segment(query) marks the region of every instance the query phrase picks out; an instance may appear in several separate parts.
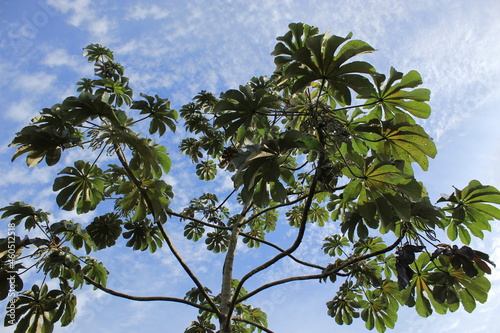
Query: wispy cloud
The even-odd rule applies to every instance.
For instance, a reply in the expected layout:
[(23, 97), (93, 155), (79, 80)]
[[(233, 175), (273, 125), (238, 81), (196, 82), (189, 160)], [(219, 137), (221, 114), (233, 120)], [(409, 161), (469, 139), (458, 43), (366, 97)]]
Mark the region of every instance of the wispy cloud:
[(94, 38), (98, 37), (99, 39), (108, 41), (108, 36), (112, 30), (116, 27), (114, 21), (105, 15), (102, 15), (95, 5), (95, 3), (89, 0), (74, 1), (68, 0), (47, 0), (47, 4), (62, 13), (67, 15), (67, 22), (71, 25), (89, 31)]
[(43, 93), (49, 91), (52, 87), (56, 79), (55, 75), (42, 72), (36, 72), (38, 73), (22, 74), (18, 75), (14, 82), (14, 86), (20, 89), (25, 92), (31, 92), (35, 91), (38, 93)]
[(29, 100), (23, 100), (16, 103), (12, 103), (8, 108), (5, 113), (6, 117), (17, 122), (24, 123), (28, 122), (32, 117), (36, 115), (35, 109), (34, 105)]
[(160, 7), (160, 6), (153, 4), (146, 4), (140, 3), (142, 4), (137, 4), (129, 9), (126, 18), (133, 20), (142, 20), (146, 19), (151, 18), (155, 20), (163, 19), (169, 17), (169, 11)]
[(50, 67), (65, 66), (69, 67), (73, 69), (79, 67), (82, 60), (74, 55), (70, 55), (66, 49), (59, 48), (55, 49), (48, 50), (45, 57), (42, 62), (45, 66), (46, 65)]

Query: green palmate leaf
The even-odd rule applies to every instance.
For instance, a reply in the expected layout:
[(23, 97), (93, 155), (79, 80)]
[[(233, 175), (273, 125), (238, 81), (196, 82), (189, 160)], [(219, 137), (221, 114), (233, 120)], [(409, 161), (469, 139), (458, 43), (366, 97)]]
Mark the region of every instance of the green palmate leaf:
[(329, 215), (325, 207), (321, 206), (317, 203), (313, 203), (311, 206), (308, 216), (308, 221), (311, 223), (318, 223), (319, 226), (322, 227), (324, 226), (326, 221), (328, 221), (329, 217)]
[[(382, 109), (385, 115), (386, 119), (391, 119), (396, 113), (404, 114), (408, 113), (416, 117), (423, 118), (428, 118), (430, 115), (430, 107), (426, 102), (430, 97), (430, 91), (427, 89), (404, 90), (416, 87), (422, 83), (421, 75), (415, 71), (411, 71), (404, 75), (392, 68), (390, 74), (384, 87), (381, 86), (386, 77), (378, 74), (373, 76), (376, 86), (376, 92), (366, 95), (361, 94), (361, 98), (367, 98), (366, 104), (371, 104), (375, 102), (380, 101)], [(411, 117), (406, 119), (411, 121)]]
[(325, 254), (328, 254), (333, 257), (342, 255), (344, 252), (343, 248), (349, 246), (350, 244), (347, 238), (346, 237), (342, 237), (338, 234), (332, 236), (328, 236), (326, 239), (325, 237), (325, 242), (322, 246), (322, 250), (323, 249)]
[(45, 212), (39, 209), (37, 211), (34, 206), (28, 205), (23, 202), (18, 201), (8, 206), (1, 208), (0, 211), (4, 211), (0, 219), (5, 219), (9, 217), (13, 216), (10, 222), (16, 226), (18, 226), (25, 219), (25, 228), (28, 230), (32, 229), (36, 227), (37, 223), (48, 223), (49, 221), (48, 215), (51, 213)]
[[(250, 306), (248, 306), (245, 310), (244, 315), (245, 319), (262, 326), (265, 327), (269, 326), (268, 325), (267, 318), (267, 314), (264, 312), (259, 308), (254, 308)], [(249, 325), (249, 332), (253, 332), (257, 329), (255, 328), (257, 327)], [(263, 330), (259, 329), (257, 331), (258, 333), (263, 332), (261, 331)]]
[(225, 149), (224, 144), (225, 144), (224, 133), (221, 131), (207, 131), (206, 134), (200, 137), (199, 143), (202, 149), (204, 149), (208, 155), (214, 158), (221, 157)]
[(363, 254), (369, 252), (373, 252), (381, 250), (387, 247), (381, 237), (366, 237), (368, 238), (358, 240), (354, 245), (353, 248), (354, 248), (354, 252), (356, 255)]
[(61, 135), (63, 134), (68, 134), (73, 135), (75, 139), (79, 137), (78, 129), (75, 127), (81, 124), (79, 123), (75, 123), (74, 119), (69, 110), (65, 109), (61, 104), (56, 104), (49, 108), (45, 108), (41, 111), (39, 116), (34, 117), (31, 121), (35, 125), (41, 129), (49, 129)]
[(123, 113), (113, 108), (110, 101), (110, 95), (106, 92), (99, 94), (91, 94), (83, 91), (78, 97), (69, 97), (64, 100), (61, 106), (64, 109), (68, 111), (68, 118), (77, 124), (80, 124), (89, 119), (94, 119), (99, 118), (104, 119), (110, 123), (116, 128), (121, 128), (125, 126), (127, 122), (127, 118), (123, 117)]
[[(17, 326), (14, 333), (34, 332), (52, 332), (54, 327), (53, 320), (54, 316), (59, 316), (57, 307), (62, 303), (64, 308), (68, 308), (68, 311), (75, 312), (76, 298), (69, 293), (67, 294), (59, 289), (48, 291), (47, 285), (43, 284), (41, 289), (36, 283), (31, 289), (20, 294), (16, 299), (15, 306), (15, 310)], [(66, 314), (66, 316), (61, 323), (64, 327), (74, 318), (70, 315)], [(6, 327), (15, 324), (9, 320), (6, 315), (4, 323)], [(68, 304), (70, 299), (73, 304)]]
[(19, 146), (16, 151), (12, 159), (14, 160), (27, 152), (26, 162), (29, 167), (34, 167), (45, 158), (47, 165), (51, 166), (56, 164), (59, 160), (63, 150), (76, 146), (81, 144), (82, 137), (80, 131), (75, 127), (80, 124), (75, 124), (67, 111), (60, 105), (55, 105), (51, 108), (44, 108), (40, 115), (32, 119), (32, 125), (24, 127), (19, 133), (17, 133), (10, 146)]
[(129, 79), (120, 75), (124, 74), (122, 73), (118, 74), (121, 68), (113, 68), (109, 65), (119, 65), (114, 63), (112, 64), (110, 63), (105, 65), (104, 71), (114, 72), (111, 78), (106, 77), (102, 79), (94, 81), (96, 85), (101, 87), (96, 90), (96, 95), (102, 95), (105, 102), (110, 105), (114, 104), (118, 107), (122, 106), (124, 102), (127, 106), (130, 106), (132, 102), (133, 90), (129, 86)]
[(60, 159), (62, 151), (66, 148), (74, 146), (79, 141), (68, 133), (58, 133), (49, 128), (40, 128), (37, 126), (26, 126), (18, 133), (9, 146), (19, 146), (16, 151), (12, 159), (12, 161), (16, 159), (27, 152), (26, 162), (29, 167), (34, 167), (45, 158), (47, 165), (51, 166), (56, 164)]
[[(379, 161), (370, 159), (360, 161), (361, 166), (353, 165), (347, 166), (342, 169), (342, 173), (349, 177), (355, 179), (346, 187), (347, 193), (347, 197), (342, 201), (353, 200), (358, 196), (357, 207), (356, 212), (352, 211), (348, 218), (345, 218), (342, 227), (344, 231), (350, 230), (349, 233), (351, 240), (354, 231), (358, 228), (358, 233), (362, 232), (360, 237), (368, 232), (365, 225), (361, 223), (363, 218), (371, 228), (377, 228), (382, 221), (381, 232), (386, 232), (393, 229), (397, 218), (409, 221), (411, 217), (411, 201), (405, 197), (408, 196), (420, 198), (422, 187), (410, 185), (415, 181), (409, 176), (405, 174), (392, 162)], [(378, 218), (375, 217), (375, 213), (378, 213)]]
[(345, 282), (341, 287), (339, 291), (335, 297), (330, 301), (326, 303), (328, 310), (328, 315), (334, 318), (336, 323), (340, 325), (346, 324), (349, 325), (353, 322), (353, 318), (359, 318), (360, 316), (358, 309), (363, 308), (367, 306), (367, 301), (360, 301), (360, 295), (353, 288), (352, 282)]
[(218, 102), (214, 107), (214, 112), (222, 114), (216, 118), (213, 126), (225, 128), (227, 138), (231, 138), (236, 135), (243, 138), (253, 138), (253, 132), (259, 128), (268, 128), (269, 124), (266, 117), (270, 110), (279, 106), (277, 97), (268, 93), (264, 90), (253, 91), (250, 85), (240, 86), (240, 90), (229, 90), (223, 96), (224, 99)]
[[(109, 273), (102, 263), (92, 258), (88, 258), (85, 260), (86, 266), (85, 265), (82, 270), (82, 273), (101, 285), (106, 286), (107, 282), (108, 275)], [(94, 290), (98, 288), (94, 287)]]
[(182, 140), (180, 145), (179, 146), (181, 153), (185, 154), (191, 158), (192, 162), (197, 163), (198, 163), (199, 159), (203, 157), (203, 153), (201, 152), (202, 146), (201, 148), (202, 144), (201, 141), (196, 139), (197, 138), (187, 138)]
[(132, 158), (130, 161), (130, 168), (135, 171), (139, 171), (147, 177), (152, 177), (159, 180), (163, 173), (167, 173), (170, 171), (171, 161), (168, 155), (167, 150), (164, 146), (155, 143), (153, 140), (139, 137), (139, 135), (127, 129), (113, 129), (108, 131), (104, 131), (99, 139), (115, 147), (127, 146), (132, 152)]
[(150, 140), (142, 139), (134, 140), (127, 141), (132, 151), (133, 156), (130, 162), (130, 166), (132, 170), (140, 170), (146, 176), (151, 176), (156, 179), (159, 179), (163, 173), (169, 173), (171, 166), (171, 161), (165, 147), (154, 143)]
[(195, 222), (189, 222), (184, 228), (184, 236), (188, 239), (195, 241), (198, 241), (203, 235), (205, 231), (204, 227), (200, 224)]
[(119, 218), (117, 214), (112, 213), (108, 213), (101, 216), (95, 217), (93, 221), (86, 227), (86, 230), (98, 249), (101, 249), (112, 246), (114, 245), (121, 234), (123, 221)]
[(134, 101), (131, 106), (131, 109), (141, 110), (140, 114), (147, 114), (151, 119), (149, 130), (150, 135), (158, 132), (160, 136), (164, 135), (167, 126), (174, 133), (176, 129), (175, 121), (176, 123), (178, 116), (177, 111), (170, 109), (170, 100), (161, 98), (156, 94), (154, 98), (145, 94), (141, 94), (142, 97), (146, 99), (146, 101)]
[(367, 329), (371, 329), (376, 328), (379, 333), (385, 332), (387, 327), (394, 328), (395, 324), (397, 320), (397, 316), (396, 312), (397, 308), (392, 307), (389, 303), (388, 304), (382, 296), (381, 298), (378, 291), (373, 292), (368, 289), (365, 293), (368, 300), (367, 306), (361, 313), (361, 317), (366, 323), (365, 325)]
[(297, 40), (293, 42), (290, 34), (286, 39), (289, 49), (280, 42), (276, 47), (273, 55), (285, 54), (290, 56), (278, 56), (275, 61), (279, 70), (283, 68), (284, 75), (283, 79), (294, 79), (295, 82), (291, 90), (292, 93), (300, 91), (315, 81), (320, 81), (324, 84), (328, 82), (328, 87), (337, 100), (344, 105), (351, 105), (351, 96), (349, 88), (359, 93), (370, 93), (373, 89), (371, 83), (364, 77), (356, 73), (375, 73), (374, 67), (365, 62), (357, 62), (345, 63), (352, 57), (375, 50), (365, 42), (358, 40), (349, 41), (351, 34), (346, 37), (318, 35), (306, 36), (302, 42), (299, 36), (294, 36)]
[(113, 52), (108, 48), (99, 44), (90, 44), (84, 48), (85, 52), (84, 50), (83, 56), (88, 58), (89, 63), (90, 62), (105, 61), (109, 60), (113, 61), (114, 59)]
[(80, 86), (77, 88), (77, 92), (86, 92), (92, 94), (95, 87), (95, 81), (91, 79), (86, 78), (82, 78), (80, 82), (77, 82), (77, 86)]
[[(242, 240), (244, 244), (247, 244), (247, 247), (252, 248), (256, 248), (260, 247), (261, 243), (261, 242), (252, 238), (246, 237), (245, 236)], [(265, 238), (265, 234), (263, 231), (259, 230), (252, 230), (246, 233), (246, 234), (250, 236), (254, 237), (258, 239), (263, 239)]]
[(359, 126), (356, 130), (366, 133), (368, 138), (367, 145), (381, 153), (390, 156), (394, 159), (410, 162), (417, 162), (423, 170), (428, 170), (428, 157), (434, 158), (437, 153), (435, 144), (421, 126), (414, 124), (409, 124), (405, 122), (397, 122), (399, 117), (396, 114), (395, 118), (382, 122), (380, 125), (373, 123), (367, 126)]
[(102, 170), (95, 165), (80, 160), (74, 163), (74, 167), (67, 167), (58, 174), (63, 176), (59, 176), (54, 180), (53, 191), (60, 191), (56, 199), (58, 205), (65, 210), (73, 210), (76, 208), (77, 213), (80, 214), (94, 210), (103, 199), (104, 183)]
[(292, 61), (292, 55), (299, 49), (305, 46), (307, 36), (308, 37), (318, 35), (319, 29), (316, 27), (301, 23), (292, 23), (288, 26), (290, 30), (283, 36), (276, 38), (280, 42), (276, 45), (274, 51), (270, 54), (276, 56), (275, 63), (279, 69)]
[(209, 181), (214, 179), (216, 175), (217, 171), (215, 163), (211, 160), (207, 160), (209, 161), (203, 161), (196, 165), (196, 173), (201, 180)]
[(191, 322), (189, 327), (186, 329), (184, 333), (215, 333), (216, 326), (214, 324), (210, 323), (207, 319), (202, 316), (198, 316), (198, 321), (193, 321)]
[(74, 223), (73, 221), (62, 220), (62, 221), (54, 223), (50, 226), (50, 230), (56, 234), (64, 235), (65, 240), (70, 241), (72, 245), (75, 249), (79, 249), (85, 247), (87, 253), (90, 253), (95, 248), (95, 244), (90, 236), (85, 229), (82, 229), (82, 225), (78, 223)]
[[(136, 184), (131, 181), (123, 182), (119, 187), (116, 194), (122, 194), (124, 195), (121, 201), (120, 206), (123, 211), (128, 213), (133, 212), (132, 221), (143, 221), (147, 214), (153, 214), (155, 218), (160, 221), (165, 222), (167, 218), (166, 211), (170, 202), (169, 198), (172, 198), (173, 194), (170, 186), (166, 184), (163, 180), (147, 179), (141, 179), (140, 174), (135, 176), (141, 180), (141, 188), (137, 188)], [(152, 207), (149, 207), (148, 200)], [(149, 210), (153, 208), (153, 212)]]
[(459, 236), (462, 241), (466, 244), (470, 243), (471, 238), (470, 234), (483, 238), (483, 230), (492, 230), (489, 221), (500, 218), (500, 209), (493, 205), (500, 205), (500, 193), (495, 187), (482, 185), (479, 181), (473, 180), (463, 190), (455, 189), (455, 193), (450, 196), (439, 199), (438, 202), (449, 202), (448, 206), (444, 209), (449, 215), (447, 216), (450, 220), (447, 225), (447, 235), (453, 240)]
[(291, 152), (297, 149), (303, 149), (307, 151), (316, 149), (303, 142), (309, 142), (310, 135), (293, 130), (277, 134), (277, 138), (264, 141), (262, 144), (249, 146), (247, 151), (236, 156), (233, 160), (234, 165), (239, 169), (233, 177), (235, 187), (239, 187), (243, 185), (242, 194), (242, 198), (245, 202), (253, 199), (259, 207), (269, 202), (269, 195), (276, 202), (283, 202), (288, 196), (287, 190), (280, 179), (290, 185), (294, 185), (294, 175), (290, 170), (289, 157)]
[(224, 252), (228, 251), (227, 250), (228, 244), (229, 246), (230, 235), (227, 230), (217, 229), (216, 231), (207, 233), (207, 237), (205, 241), (207, 245), (207, 249), (215, 253)]
[(163, 238), (159, 229), (158, 226), (152, 224), (150, 220), (146, 219), (138, 222), (130, 222), (125, 224), (124, 226), (128, 231), (124, 232), (122, 236), (126, 239), (129, 239), (126, 244), (126, 246), (131, 247), (135, 250), (146, 251), (148, 248), (151, 253), (154, 253), (157, 249), (163, 245)]

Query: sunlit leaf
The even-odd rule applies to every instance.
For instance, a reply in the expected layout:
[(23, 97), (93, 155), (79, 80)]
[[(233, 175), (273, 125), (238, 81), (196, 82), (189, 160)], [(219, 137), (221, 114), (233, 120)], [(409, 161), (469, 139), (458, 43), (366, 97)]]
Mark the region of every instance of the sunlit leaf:
[(76, 210), (79, 214), (88, 212), (95, 209), (99, 203), (103, 200), (104, 183), (102, 170), (95, 165), (79, 160), (74, 163), (74, 167), (67, 167), (59, 173), (60, 176), (55, 179), (53, 187), (53, 191), (60, 191), (56, 199), (58, 205), (65, 210)]

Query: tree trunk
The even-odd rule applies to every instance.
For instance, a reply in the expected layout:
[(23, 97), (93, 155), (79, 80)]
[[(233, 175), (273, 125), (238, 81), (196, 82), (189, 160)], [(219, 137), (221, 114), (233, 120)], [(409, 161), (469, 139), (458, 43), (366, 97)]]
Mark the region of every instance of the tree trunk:
[(249, 206), (244, 208), (242, 212), (232, 228), (231, 237), (223, 268), (222, 284), (221, 289), (221, 303), (220, 307), (221, 317), (219, 318), (220, 328), (220, 333), (232, 333), (231, 324), (231, 313), (229, 313), (231, 307), (232, 295), (231, 285), (233, 277), (233, 270), (235, 254), (239, 235), (241, 231), (240, 227), (249, 208)]

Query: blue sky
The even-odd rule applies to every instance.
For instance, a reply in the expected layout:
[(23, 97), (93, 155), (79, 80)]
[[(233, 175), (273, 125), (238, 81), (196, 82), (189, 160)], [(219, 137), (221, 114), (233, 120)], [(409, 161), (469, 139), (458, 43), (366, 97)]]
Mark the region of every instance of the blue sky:
[[(93, 42), (109, 46), (123, 65), (135, 91), (170, 98), (175, 109), (186, 103), (200, 90), (208, 90), (216, 94), (243, 84), (253, 76), (271, 74), (274, 67), (270, 53), (274, 47), (276, 37), (284, 34), (290, 22), (304, 22), (342, 36), (352, 31), (355, 38), (364, 40), (379, 50), (365, 58), (384, 74), (392, 67), (403, 72), (415, 69), (422, 75), (425, 87), (431, 90), (432, 117), (422, 123), (438, 145), (438, 155), (430, 164), (429, 172), (420, 175), (435, 200), (442, 193), (450, 193), (453, 186), (464, 187), (471, 178), (500, 188), (500, 177), (497, 172), (500, 159), (500, 120), (498, 108), (500, 104), (500, 20), (500, 2), (494, 0), (392, 1), (347, 0), (299, 1), (226, 0), (216, 1), (118, 1), (62, 0), (12, 1), (4, 0), (0, 5), (0, 92), (3, 102), (0, 114), (0, 206), (20, 200), (52, 212), (54, 220), (72, 218), (84, 224), (95, 215), (79, 216), (57, 209), (51, 188), (54, 175), (74, 158), (92, 158), (79, 151), (72, 152), (55, 169), (44, 166), (29, 170), (22, 160), (9, 162), (14, 150), (7, 147), (15, 133), (44, 107), (48, 107), (75, 93), (75, 84), (81, 77), (91, 77), (93, 69), (82, 56), (82, 48)], [(138, 332), (182, 332), (197, 313), (180, 304), (140, 303), (117, 299), (100, 293), (81, 291), (79, 295), (79, 314), (74, 324), (62, 332)], [(270, 316), (270, 328), (278, 333), (311, 332), (360, 332), (364, 327), (361, 321), (350, 326), (337, 327), (332, 319), (327, 316), (325, 302), (334, 297), (334, 286), (310, 282), (293, 284), (258, 296), (252, 304), (263, 307)], [(111, 272), (109, 287), (138, 295), (173, 295), (182, 297), (192, 286), (166, 249), (152, 255), (133, 252), (123, 246), (98, 253)], [(488, 304), (479, 306), (471, 316), (461, 310), (452, 314), (421, 319), (412, 309), (401, 311), (395, 332), (484, 332), (495, 328), (500, 307), (500, 274), (496, 270), (491, 277), (493, 285)], [(203, 245), (183, 241), (181, 224), (174, 222), (171, 231), (180, 251), (214, 291), (218, 288), (220, 256), (204, 254)], [(177, 190), (175, 207), (184, 207), (199, 189), (210, 191), (209, 184), (199, 184), (191, 177), (188, 160), (175, 155), (175, 148), (183, 134), (182, 130), (168, 142), (175, 168), (167, 179)], [(500, 227), (493, 222), (493, 232), (487, 235), (485, 241), (473, 243), (473, 247), (489, 252), (500, 264)], [(300, 255), (314, 258), (321, 253), (312, 249), (327, 233), (335, 231), (335, 225), (322, 230), (313, 229)], [(248, 269), (263, 256), (240, 247), (243, 260), (238, 269)], [(286, 262), (275, 270), (260, 275), (258, 284), (296, 269)], [(230, 182), (228, 178), (216, 188), (221, 197), (229, 190)], [(283, 227), (284, 241), (292, 236)]]

